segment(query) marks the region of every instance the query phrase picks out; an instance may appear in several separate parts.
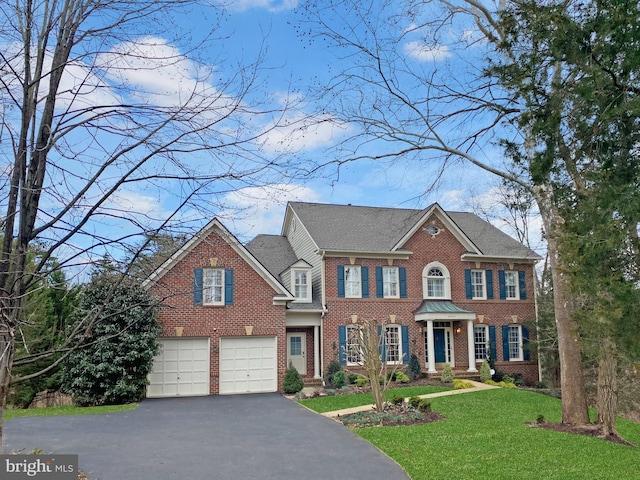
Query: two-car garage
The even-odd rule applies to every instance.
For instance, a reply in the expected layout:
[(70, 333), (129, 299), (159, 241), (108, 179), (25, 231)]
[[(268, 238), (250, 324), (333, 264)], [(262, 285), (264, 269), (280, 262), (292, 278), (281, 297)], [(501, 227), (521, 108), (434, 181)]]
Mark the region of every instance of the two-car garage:
[[(159, 353), (154, 360), (152, 371), (149, 375), (148, 397), (165, 397), (207, 395), (211, 392), (209, 380), (211, 348), (209, 338), (165, 338), (160, 340), (161, 347)], [(219, 375), (219, 394), (230, 394), (276, 392), (278, 387), (277, 364), (277, 340), (276, 336), (260, 337), (224, 337), (220, 339), (219, 350), (219, 372), (213, 372)]]

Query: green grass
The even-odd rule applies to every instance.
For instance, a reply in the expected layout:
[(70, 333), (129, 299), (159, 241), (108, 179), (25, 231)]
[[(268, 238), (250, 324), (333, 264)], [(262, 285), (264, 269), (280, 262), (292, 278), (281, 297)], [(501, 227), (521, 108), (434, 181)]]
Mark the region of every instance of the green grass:
[[(525, 423), (534, 422), (541, 413), (548, 421), (559, 422), (561, 418), (561, 405), (559, 400), (536, 393), (509, 389), (498, 389), (430, 399), (433, 409), (445, 415), (446, 420), (429, 424), (406, 427), (379, 427), (353, 430), (359, 435), (379, 448), (399, 463), (414, 480), (480, 479), (505, 480), (518, 479), (581, 480), (624, 479), (639, 478), (640, 448), (627, 447), (591, 437), (528, 427)], [(629, 442), (640, 445), (640, 425), (619, 419), (617, 427), (620, 434)]]
[[(341, 395), (313, 398), (300, 401), (301, 404), (314, 411), (321, 413), (355, 407), (374, 403), (373, 395), (369, 393), (363, 394)], [(389, 389), (385, 394), (385, 399), (390, 400), (395, 395), (400, 395), (404, 397), (435, 393), (450, 390), (452, 388), (435, 386), (419, 386), (417, 387), (404, 387)]]
[(14, 418), (21, 417), (46, 416), (84, 415), (99, 414), (105, 414), (131, 410), (137, 407), (137, 404), (128, 404), (124, 405), (107, 406), (89, 407), (82, 407), (68, 406), (52, 407), (28, 409), (5, 409), (4, 414), (4, 420), (5, 422)]

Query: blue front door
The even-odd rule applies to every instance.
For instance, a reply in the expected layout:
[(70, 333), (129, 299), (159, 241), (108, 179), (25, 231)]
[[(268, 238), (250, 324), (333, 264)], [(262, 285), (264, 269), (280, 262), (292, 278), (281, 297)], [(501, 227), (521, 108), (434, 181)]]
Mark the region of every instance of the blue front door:
[(433, 332), (434, 334), (435, 363), (446, 363), (446, 350), (445, 333), (445, 329), (438, 328), (434, 328)]

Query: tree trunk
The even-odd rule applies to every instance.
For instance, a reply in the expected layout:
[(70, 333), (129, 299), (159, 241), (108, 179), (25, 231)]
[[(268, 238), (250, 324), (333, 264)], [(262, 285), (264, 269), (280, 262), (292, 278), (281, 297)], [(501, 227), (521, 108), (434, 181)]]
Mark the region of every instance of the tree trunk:
[(15, 341), (14, 332), (5, 323), (0, 326), (0, 453), (4, 453), (3, 440), (3, 418), (11, 375), (11, 370), (13, 359)]
[(582, 368), (581, 349), (577, 324), (573, 318), (573, 304), (569, 280), (565, 275), (564, 260), (558, 248), (558, 241), (561, 229), (562, 219), (553, 204), (551, 197), (553, 187), (542, 186), (537, 188), (535, 196), (544, 226), (548, 245), (548, 250), (553, 282), (555, 320), (558, 334), (558, 348), (560, 364), (560, 380), (562, 395), (562, 423), (574, 425), (589, 425), (588, 404), (585, 389), (584, 377)]
[(617, 436), (617, 432), (615, 426), (618, 398), (617, 363), (617, 348), (615, 343), (611, 338), (607, 336), (602, 341), (599, 352), (599, 360), (597, 390), (597, 418), (596, 423), (602, 428), (602, 434), (606, 436), (611, 435)]

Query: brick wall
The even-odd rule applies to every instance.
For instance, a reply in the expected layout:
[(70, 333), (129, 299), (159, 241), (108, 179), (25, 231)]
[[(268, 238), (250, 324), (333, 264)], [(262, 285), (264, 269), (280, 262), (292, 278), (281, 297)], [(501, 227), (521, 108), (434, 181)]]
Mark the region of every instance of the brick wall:
[[(182, 258), (150, 291), (163, 302), (159, 317), (164, 337), (176, 337), (176, 327), (183, 327), (183, 337), (210, 337), (210, 394), (217, 394), (219, 390), (219, 349), (221, 337), (246, 336), (246, 326), (253, 326), (252, 336), (276, 336), (278, 352), (278, 387), (281, 391), (286, 361), (285, 307), (272, 305), (275, 292), (271, 286), (225, 242), (219, 234), (214, 232)], [(194, 269), (208, 267), (234, 269), (234, 304), (225, 306), (203, 306), (194, 305), (193, 295), (194, 285)]]

